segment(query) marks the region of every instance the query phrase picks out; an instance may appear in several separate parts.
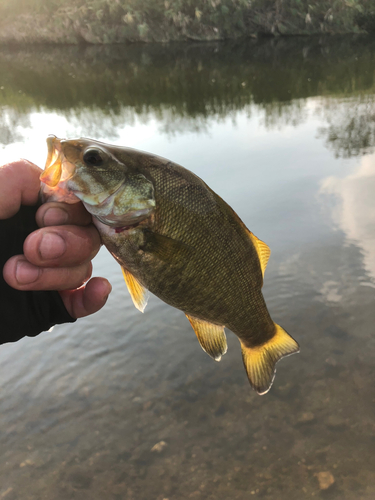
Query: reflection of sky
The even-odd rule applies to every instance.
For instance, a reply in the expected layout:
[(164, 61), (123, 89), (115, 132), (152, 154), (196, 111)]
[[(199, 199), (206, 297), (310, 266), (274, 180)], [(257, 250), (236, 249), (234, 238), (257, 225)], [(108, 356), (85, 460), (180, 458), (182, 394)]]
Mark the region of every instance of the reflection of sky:
[(333, 209), (333, 220), (344, 233), (349, 243), (352, 243), (359, 247), (363, 252), (364, 263), (367, 270), (374, 279), (375, 277), (375, 154), (363, 156), (357, 168), (344, 177), (330, 176), (323, 180), (321, 189), (322, 193), (331, 194), (337, 196), (337, 202)]
[(181, 128), (174, 134), (166, 131), (163, 118), (150, 112), (144, 115), (131, 113), (126, 110), (117, 117), (106, 116), (98, 110), (90, 113), (80, 110), (77, 115), (74, 110), (65, 116), (48, 111), (32, 112), (28, 120), (18, 124), (17, 131), (24, 139), (4, 147), (1, 151), (1, 163), (23, 156), (43, 167), (46, 156), (45, 137), (52, 133), (60, 137), (94, 136), (98, 140), (120, 144), (153, 152), (181, 164), (201, 177), (236, 210), (247, 225), (273, 248), (285, 248), (303, 245), (315, 239), (321, 238), (328, 229), (322, 222), (316, 197), (321, 180), (328, 176), (349, 175), (357, 160), (335, 160), (316, 133), (324, 120), (316, 110), (321, 103), (311, 97), (298, 105), (306, 119), (296, 125), (284, 124), (280, 119), (278, 127), (271, 127), (265, 118), (265, 110), (256, 105), (235, 113), (219, 120), (214, 116), (207, 118), (204, 129)]

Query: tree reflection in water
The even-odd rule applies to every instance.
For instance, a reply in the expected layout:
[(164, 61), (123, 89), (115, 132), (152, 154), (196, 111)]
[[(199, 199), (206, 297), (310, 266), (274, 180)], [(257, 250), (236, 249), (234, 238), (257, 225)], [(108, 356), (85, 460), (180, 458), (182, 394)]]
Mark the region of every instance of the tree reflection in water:
[[(308, 112), (307, 99), (319, 96), (324, 124), (320, 130), (320, 135), (338, 156), (350, 156), (371, 150), (375, 142), (373, 97), (375, 86), (373, 70), (375, 42), (359, 38), (346, 38), (248, 41), (243, 43), (185, 44), (135, 46), (4, 48), (0, 51), (0, 143), (5, 144), (21, 135), (25, 117), (37, 110), (56, 111), (67, 118), (78, 133), (83, 122), (93, 137), (103, 135), (116, 139), (118, 129), (136, 119), (146, 122), (153, 118), (158, 121), (161, 133), (172, 134), (188, 130), (205, 130), (211, 121), (219, 121), (230, 116), (235, 120), (240, 110), (250, 116), (255, 108), (263, 113), (265, 125), (269, 128), (287, 124), (296, 125), (304, 121)], [(343, 100), (347, 102), (343, 113)]]

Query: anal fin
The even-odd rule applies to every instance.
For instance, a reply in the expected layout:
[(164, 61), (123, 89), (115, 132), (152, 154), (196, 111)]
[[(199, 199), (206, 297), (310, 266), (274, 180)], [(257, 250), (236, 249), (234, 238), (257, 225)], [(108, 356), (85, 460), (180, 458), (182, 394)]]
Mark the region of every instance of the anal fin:
[(201, 346), (204, 351), (217, 361), (220, 361), (221, 357), (227, 352), (227, 345), (226, 338), (223, 326), (213, 324), (186, 314), (189, 321), (196, 334)]
[(250, 384), (257, 393), (262, 395), (268, 392), (274, 380), (276, 370), (275, 365), (281, 358), (299, 352), (299, 345), (283, 328), (275, 323), (275, 335), (269, 341), (262, 345), (251, 348), (246, 346), (241, 342), (243, 360)]
[(148, 298), (148, 290), (140, 284), (138, 280), (125, 268), (121, 267), (126, 284), (134, 304), (137, 309), (143, 313), (147, 304)]

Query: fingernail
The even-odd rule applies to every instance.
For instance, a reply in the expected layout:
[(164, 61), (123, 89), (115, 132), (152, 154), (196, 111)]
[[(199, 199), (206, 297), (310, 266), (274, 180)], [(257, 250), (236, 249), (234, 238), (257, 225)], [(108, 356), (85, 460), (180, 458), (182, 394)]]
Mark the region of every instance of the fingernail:
[(39, 251), (40, 255), (43, 260), (48, 260), (55, 259), (62, 256), (66, 250), (66, 244), (63, 238), (59, 235), (55, 233), (45, 233), (43, 236), (41, 241), (39, 245)]
[(18, 261), (16, 268), (16, 279), (18, 283), (22, 285), (31, 283), (35, 282), (38, 278), (40, 273), (40, 269), (34, 266), (28, 262), (22, 261)]
[(43, 218), (43, 222), (45, 226), (61, 225), (66, 223), (67, 221), (68, 223), (68, 213), (64, 210), (60, 208), (49, 208), (45, 213)]
[(104, 304), (106, 303), (108, 299), (110, 294), (112, 291), (112, 287), (110, 283), (108, 283), (109, 287), (108, 288), (109, 290), (107, 294), (104, 299)]

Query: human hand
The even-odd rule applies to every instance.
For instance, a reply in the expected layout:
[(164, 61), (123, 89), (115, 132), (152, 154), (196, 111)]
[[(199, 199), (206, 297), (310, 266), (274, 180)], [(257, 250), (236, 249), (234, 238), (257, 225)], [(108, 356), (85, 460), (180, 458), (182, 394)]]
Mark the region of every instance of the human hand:
[[(100, 247), (100, 236), (91, 222), (91, 216), (80, 203), (70, 205), (54, 202), (43, 204), (36, 212), (36, 222), (40, 228), (28, 235), (23, 246), (23, 254), (13, 256), (4, 264), (3, 277), (7, 284), (16, 289), (22, 291), (58, 290), (66, 309), (72, 318), (79, 318), (94, 313), (103, 307), (111, 290), (111, 286), (105, 278), (94, 278), (87, 282), (91, 276), (92, 268), (91, 260), (97, 253)], [(18, 212), (21, 205), (33, 205), (37, 204), (40, 187), (39, 177), (42, 170), (23, 159), (0, 167), (0, 219), (8, 219)]]

